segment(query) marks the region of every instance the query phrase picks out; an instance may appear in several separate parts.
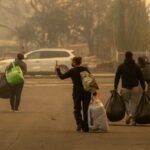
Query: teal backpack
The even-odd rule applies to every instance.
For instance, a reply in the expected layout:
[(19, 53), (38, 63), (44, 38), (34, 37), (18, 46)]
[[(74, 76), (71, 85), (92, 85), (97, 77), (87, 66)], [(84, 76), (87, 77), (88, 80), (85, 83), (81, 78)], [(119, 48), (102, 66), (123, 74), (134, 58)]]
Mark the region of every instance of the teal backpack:
[(24, 78), (23, 73), (20, 67), (14, 63), (12, 63), (12, 65), (11, 69), (6, 70), (6, 78), (7, 82), (11, 85), (16, 85), (24, 82)]

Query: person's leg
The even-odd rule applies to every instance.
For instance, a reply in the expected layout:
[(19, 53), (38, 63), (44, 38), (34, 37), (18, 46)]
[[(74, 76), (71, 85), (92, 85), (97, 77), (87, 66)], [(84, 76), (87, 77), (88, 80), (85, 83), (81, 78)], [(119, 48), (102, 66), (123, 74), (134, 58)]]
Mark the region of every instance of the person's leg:
[(15, 88), (13, 87), (11, 87), (11, 91), (10, 100), (10, 105), (12, 110), (16, 109), (15, 108)]
[(129, 103), (129, 107), (133, 118), (132, 117), (133, 121), (134, 122), (135, 115), (137, 108), (138, 105), (141, 97), (142, 95), (141, 91), (139, 87), (134, 87), (131, 91), (131, 98)]
[(76, 121), (77, 127), (77, 129), (78, 131), (82, 129), (82, 122), (81, 107), (81, 97), (78, 93), (74, 93), (73, 95), (74, 107), (74, 116)]
[(131, 94), (131, 90), (123, 88), (121, 91), (121, 96), (122, 96), (125, 103), (126, 111), (126, 121), (125, 119), (126, 124), (130, 124), (132, 117), (131, 111), (130, 108), (130, 102)]
[(24, 84), (18, 84), (20, 85), (16, 85), (16, 91), (15, 104), (15, 110), (18, 110), (20, 104), (21, 96), (22, 91), (23, 87)]
[(89, 130), (88, 123), (88, 109), (91, 98), (91, 93), (85, 92), (83, 95), (82, 100), (83, 104), (82, 102), (83, 106), (83, 131), (87, 132)]
[(121, 93), (121, 95), (125, 103), (126, 110), (126, 114), (129, 115), (130, 115), (129, 101), (131, 96), (131, 94), (129, 93), (131, 93), (129, 89), (122, 88)]

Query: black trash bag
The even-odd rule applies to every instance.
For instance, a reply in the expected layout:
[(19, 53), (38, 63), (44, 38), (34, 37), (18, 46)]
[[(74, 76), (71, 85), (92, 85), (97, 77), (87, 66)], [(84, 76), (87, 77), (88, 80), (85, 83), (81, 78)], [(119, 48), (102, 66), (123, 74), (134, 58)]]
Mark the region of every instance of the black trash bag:
[(7, 82), (5, 74), (4, 76), (3, 74), (0, 78), (0, 98), (5, 98), (6, 99), (10, 98), (11, 92), (11, 88), (9, 84)]
[(106, 110), (107, 118), (108, 116), (109, 121), (112, 121), (113, 122), (122, 120), (125, 116), (126, 109), (125, 108), (125, 104), (122, 98), (118, 93), (118, 92), (114, 90), (114, 91), (111, 92), (111, 96), (108, 100), (105, 106)]
[(135, 117), (135, 122), (141, 124), (149, 124), (150, 122), (150, 97), (146, 94), (144, 93), (142, 96), (138, 106), (137, 109)]

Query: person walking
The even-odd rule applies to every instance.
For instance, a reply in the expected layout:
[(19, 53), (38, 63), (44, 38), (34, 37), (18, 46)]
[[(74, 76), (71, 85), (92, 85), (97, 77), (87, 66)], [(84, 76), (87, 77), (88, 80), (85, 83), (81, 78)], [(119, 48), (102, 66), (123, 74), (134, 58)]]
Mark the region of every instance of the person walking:
[[(61, 73), (59, 65), (56, 62), (56, 70), (59, 77), (61, 79), (71, 78), (73, 83), (73, 92), (72, 97), (73, 95), (74, 109), (74, 116), (76, 121), (77, 127), (77, 129), (75, 130), (80, 131), (87, 132), (89, 131), (88, 124), (88, 116), (87, 114), (89, 105), (91, 98), (91, 93), (84, 90), (82, 83), (81, 76), (80, 77), (80, 72), (85, 71), (89, 72), (89, 70), (85, 67), (81, 66), (82, 62), (82, 58), (80, 57), (74, 57), (72, 60), (72, 64), (73, 68), (70, 69), (70, 70), (63, 74)], [(81, 110), (83, 110), (83, 113), (81, 113)]]
[[(19, 111), (19, 107), (21, 98), (22, 91), (24, 84), (24, 82), (14, 85), (9, 86), (11, 87), (11, 92), (10, 101), (11, 109), (15, 112)], [(17, 53), (17, 58), (15, 59), (14, 64), (20, 67), (23, 73), (24, 76), (27, 72), (27, 66), (25, 62), (23, 61), (24, 57), (24, 55), (20, 53), (18, 55)], [(7, 70), (11, 69), (12, 65), (11, 63), (6, 69)]]
[(145, 89), (145, 85), (143, 75), (140, 68), (135, 62), (133, 58), (133, 53), (129, 51), (125, 53), (125, 59), (124, 61), (117, 69), (115, 77), (114, 86), (115, 90), (119, 89), (118, 88), (118, 85), (121, 77), (122, 81), (122, 87), (121, 94), (125, 103), (126, 109), (126, 113), (127, 115), (126, 120), (126, 124), (130, 124), (132, 120), (132, 125), (135, 125), (135, 118), (134, 120), (136, 109), (139, 103), (141, 95), (142, 95), (141, 91), (139, 87), (139, 82), (143, 90), (144, 93)]
[(148, 58), (144, 56), (145, 57), (138, 57), (138, 64), (142, 71), (144, 79), (147, 84), (147, 93), (150, 97), (150, 63)]

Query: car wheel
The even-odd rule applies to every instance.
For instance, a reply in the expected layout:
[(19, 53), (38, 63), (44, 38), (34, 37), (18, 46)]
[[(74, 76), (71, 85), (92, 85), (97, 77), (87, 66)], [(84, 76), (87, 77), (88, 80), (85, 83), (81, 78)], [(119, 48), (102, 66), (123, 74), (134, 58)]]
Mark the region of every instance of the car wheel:
[(62, 72), (63, 74), (67, 72), (69, 69), (66, 65), (60, 65), (61, 74)]

